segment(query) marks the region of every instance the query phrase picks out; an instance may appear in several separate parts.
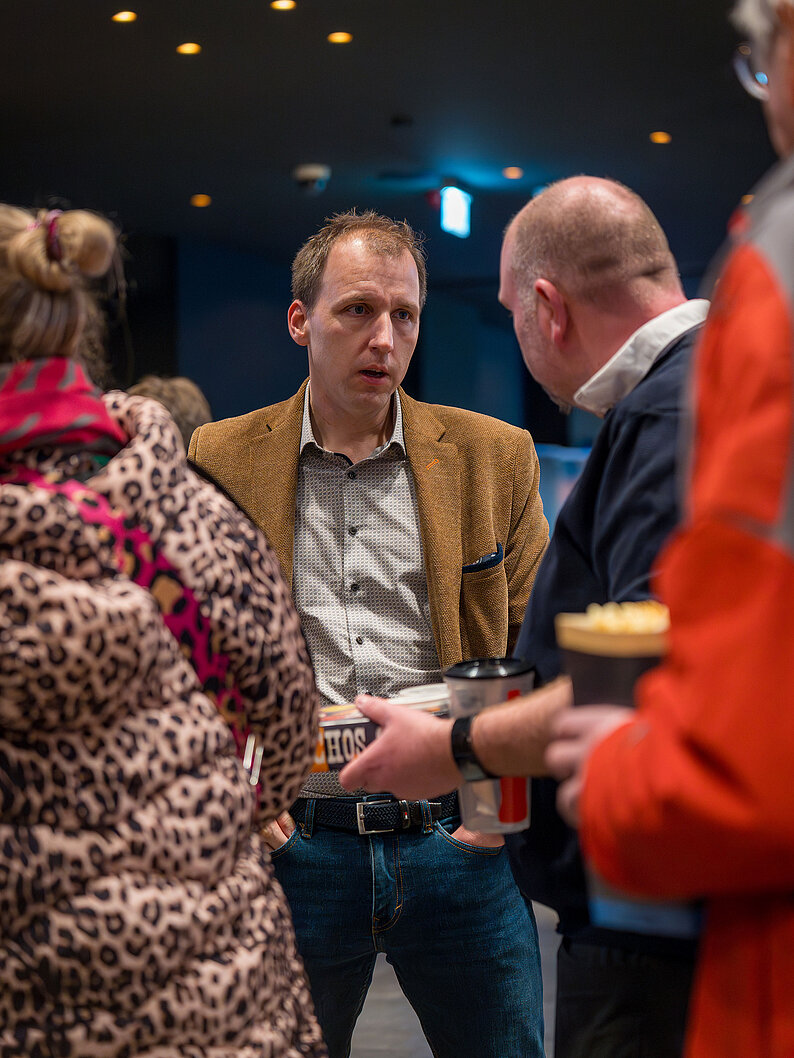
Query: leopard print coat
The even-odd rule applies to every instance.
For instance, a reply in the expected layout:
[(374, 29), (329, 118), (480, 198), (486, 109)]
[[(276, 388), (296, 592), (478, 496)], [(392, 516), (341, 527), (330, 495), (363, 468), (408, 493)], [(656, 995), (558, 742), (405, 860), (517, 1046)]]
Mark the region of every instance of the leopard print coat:
[[(114, 392), (104, 398), (106, 408), (132, 439), (120, 453), (70, 493), (60, 487), (81, 460), (58, 451), (14, 453), (15, 467), (35, 471), (36, 480), (0, 486), (0, 1058), (291, 1058), (326, 1055), (295, 946), (289, 911), (251, 818), (270, 818), (290, 806), (310, 765), (316, 720), (316, 696), (308, 655), (287, 587), (265, 539), (231, 502), (187, 467), (176, 428), (162, 407), (151, 401)], [(265, 744), (258, 792), (250, 785), (234, 745), (250, 730)], [(209, 635), (199, 643), (189, 610)], [(106, 519), (89, 516), (93, 508), (111, 512)], [(203, 650), (202, 666), (190, 663)]]

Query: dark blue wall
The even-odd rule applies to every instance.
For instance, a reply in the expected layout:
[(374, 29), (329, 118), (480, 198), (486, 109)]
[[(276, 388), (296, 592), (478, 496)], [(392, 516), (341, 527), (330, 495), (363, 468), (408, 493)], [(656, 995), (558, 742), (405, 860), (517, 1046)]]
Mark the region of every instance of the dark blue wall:
[[(305, 350), (291, 341), (286, 328), (286, 312), (291, 300), (288, 269), (271, 263), (259, 255), (201, 243), (182, 242), (177, 252), (177, 371), (194, 379), (207, 395), (216, 418), (232, 416), (285, 398), (294, 392), (307, 373)], [(479, 310), (461, 297), (431, 291), (423, 314), (416, 368), (409, 377), (408, 388), (420, 399), (478, 410), (524, 426), (524, 367), (512, 333), (482, 320)]]
[(291, 300), (289, 270), (272, 264), (259, 255), (203, 243), (180, 242), (177, 258), (177, 360), (179, 373), (191, 377), (204, 390), (216, 418), (230, 417), (283, 399), (294, 393), (307, 374), (306, 353), (290, 339), (286, 325), (286, 312)]

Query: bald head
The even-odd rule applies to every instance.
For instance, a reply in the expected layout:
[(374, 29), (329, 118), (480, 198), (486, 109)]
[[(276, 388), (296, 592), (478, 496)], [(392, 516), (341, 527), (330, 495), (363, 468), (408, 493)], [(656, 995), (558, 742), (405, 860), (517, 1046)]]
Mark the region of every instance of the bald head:
[(561, 407), (574, 403), (577, 390), (601, 368), (642, 325), (686, 300), (665, 235), (649, 208), (636, 194), (617, 182), (592, 177), (580, 176), (557, 182), (528, 203), (512, 221), (506, 232), (501, 256), (499, 301), (512, 313), (514, 329), (530, 373)]
[(511, 222), (506, 235), (506, 248), (517, 287), (528, 295), (536, 279), (542, 276), (552, 281), (568, 296), (613, 311), (625, 302), (652, 302), (659, 295), (682, 294), (676, 265), (663, 231), (652, 212), (638, 195), (617, 182), (593, 177), (579, 176), (554, 183), (526, 205)]

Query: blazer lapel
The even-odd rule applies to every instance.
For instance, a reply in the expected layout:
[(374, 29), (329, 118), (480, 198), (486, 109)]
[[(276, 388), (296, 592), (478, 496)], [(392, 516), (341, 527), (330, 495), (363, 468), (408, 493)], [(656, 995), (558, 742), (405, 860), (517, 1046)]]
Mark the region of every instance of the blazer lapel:
[(441, 666), (448, 667), (461, 659), (460, 615), (460, 599), (462, 552), (460, 535), (461, 511), (459, 460), (457, 446), (442, 441), (445, 428), (427, 407), (408, 397), (401, 391), (406, 449), (415, 485), (432, 623)]
[(247, 509), (250, 516), (265, 532), (278, 558), (288, 583), (292, 587), (295, 516), (300, 439), (305, 383), (283, 409), (283, 414), (266, 422), (264, 431), (252, 437), (249, 447), (249, 469), (248, 480), (251, 484)]

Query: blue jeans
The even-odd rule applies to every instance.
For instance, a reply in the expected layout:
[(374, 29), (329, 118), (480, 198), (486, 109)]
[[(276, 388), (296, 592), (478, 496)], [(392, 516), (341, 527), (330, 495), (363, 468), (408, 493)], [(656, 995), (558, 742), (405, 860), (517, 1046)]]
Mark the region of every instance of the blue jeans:
[(479, 848), (450, 837), (458, 820), (445, 820), (417, 830), (367, 836), (326, 828), (314, 828), (310, 835), (298, 827), (285, 846), (272, 853), (275, 872), (287, 894), (319, 1021), (332, 1058), (348, 1058), (353, 1030), (367, 993), (378, 952), (384, 952), (417, 1015), (435, 1058), (543, 1058), (542, 982), (537, 932), (533, 912), (515, 885), (505, 848)]

